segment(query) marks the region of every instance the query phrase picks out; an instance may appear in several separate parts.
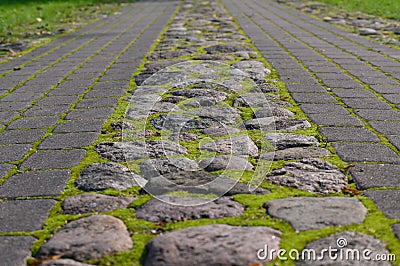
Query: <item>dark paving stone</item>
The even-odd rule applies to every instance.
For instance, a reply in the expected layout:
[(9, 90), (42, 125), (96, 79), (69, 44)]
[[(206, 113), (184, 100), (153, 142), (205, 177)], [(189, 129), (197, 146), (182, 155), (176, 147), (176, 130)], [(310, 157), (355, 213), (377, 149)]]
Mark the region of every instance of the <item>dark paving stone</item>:
[(355, 110), (354, 112), (361, 117), (367, 120), (400, 120), (400, 112), (399, 112), (392, 110), (373, 110), (362, 109), (358, 110)]
[(286, 84), (286, 87), (289, 92), (294, 93), (294, 92), (301, 93), (325, 93), (327, 92), (325, 88), (319, 85), (315, 84)]
[(76, 80), (68, 80), (63, 82), (56, 87), (61, 88), (68, 90), (67, 89), (71, 88), (82, 87), (86, 87), (90, 86), (93, 82), (93, 80), (78, 79)]
[(376, 130), (381, 133), (386, 134), (399, 135), (400, 133), (400, 121), (396, 122), (386, 121), (376, 121), (374, 122), (370, 122), (369, 124)]
[(392, 103), (395, 104), (400, 104), (400, 94), (383, 94), (382, 96), (387, 100)]
[(303, 111), (308, 114), (318, 114), (325, 113), (339, 115), (344, 115), (348, 114), (348, 111), (343, 107), (339, 105), (333, 104), (301, 104), (300, 106)]
[(79, 194), (81, 195), (72, 196), (67, 198), (63, 201), (61, 206), (65, 214), (82, 214), (92, 212), (105, 212), (110, 211), (121, 208), (126, 208), (137, 198), (131, 197), (117, 197), (99, 194)]
[(57, 88), (52, 91), (48, 93), (48, 96), (65, 96), (80, 95), (84, 93), (88, 89), (84, 87), (76, 87), (74, 88), (67, 88), (69, 89), (63, 88)]
[(292, 93), (291, 95), (293, 99), (297, 102), (306, 103), (334, 103), (338, 101), (333, 97), (330, 95), (326, 93)]
[(50, 211), (55, 205), (57, 201), (49, 199), (38, 199), (34, 200), (20, 200), (0, 202), (0, 213), (2, 214), (0, 217), (0, 232), (4, 233), (7, 232), (29, 232), (39, 230), (42, 228), (42, 224), (48, 216)]
[(334, 226), (356, 224), (360, 224), (364, 221), (365, 217), (368, 212), (364, 205), (359, 200), (354, 198), (336, 197), (319, 198), (307, 197), (294, 197), (290, 198), (286, 198), (269, 201), (264, 204), (268, 214), (275, 218), (282, 219), (291, 224), (296, 231), (303, 231), (323, 228), (329, 226)]
[(354, 81), (350, 81), (344, 80), (345, 81), (339, 80), (323, 80), (323, 83), (327, 86), (331, 88), (346, 88), (353, 89), (362, 88), (364, 87), (360, 84)]
[(58, 196), (62, 193), (65, 188), (67, 182), (70, 177), (70, 171), (60, 170), (53, 170), (55, 171), (37, 172), (28, 172), (14, 175), (7, 179), (0, 187), (0, 197), (7, 198), (29, 197), (40, 196)]
[(385, 187), (400, 187), (400, 179), (398, 175), (400, 171), (400, 165), (384, 164), (358, 164), (349, 171), (359, 190), (365, 190), (370, 188)]
[(199, 166), (209, 172), (211, 172), (221, 170), (253, 170), (253, 167), (254, 168), (252, 164), (246, 160), (240, 157), (234, 156), (226, 156), (222, 155), (220, 156), (216, 156), (209, 158), (207, 158), (199, 162)]
[(55, 151), (43, 152), (38, 152), (30, 156), (23, 162), (21, 166), (22, 168), (43, 169), (71, 168), (79, 164), (83, 158), (86, 152), (85, 150), (53, 150)]
[(41, 138), (43, 137), (43, 136), (46, 132), (46, 130), (42, 130), (34, 129), (32, 130), (13, 130), (7, 131), (0, 133), (0, 144), (14, 144), (27, 143), (31, 143), (35, 142)]
[(0, 123), (3, 123), (11, 121), (12, 119), (19, 115), (19, 113), (17, 112), (0, 112)]
[(400, 163), (400, 158), (394, 151), (387, 147), (383, 145), (379, 144), (333, 144), (333, 146), (336, 150), (338, 154), (344, 161), (351, 162), (383, 162), (396, 163)]
[(61, 254), (66, 258), (70, 258), (79, 261), (83, 261), (93, 259), (98, 259), (108, 255), (123, 251), (128, 251), (133, 247), (133, 243), (125, 225), (122, 221), (114, 217), (106, 215), (93, 215), (88, 217), (82, 218), (68, 223), (59, 231), (53, 235), (51, 239), (41, 246), (36, 257), (42, 259)]
[(389, 136), (387, 137), (390, 142), (399, 150), (400, 150), (400, 136), (396, 135), (397, 136)]
[(70, 107), (67, 105), (58, 105), (56, 106), (40, 106), (31, 108), (22, 114), (24, 116), (49, 116), (60, 115), (67, 112), (68, 111)]
[(36, 103), (37, 106), (45, 106), (64, 105), (70, 105), (75, 102), (79, 100), (79, 96), (77, 95), (73, 95), (71, 96), (53, 96), (47, 97), (43, 99)]
[(84, 98), (87, 99), (95, 98), (96, 99), (100, 98), (113, 97), (120, 97), (125, 95), (127, 91), (126, 89), (95, 89), (97, 90), (92, 90), (88, 93), (86, 94)]
[(400, 190), (372, 190), (370, 191), (364, 192), (363, 194), (370, 198), (385, 215), (386, 216), (391, 219), (400, 219), (400, 210), (398, 207), (398, 203), (400, 200)]
[(292, 148), (287, 148), (283, 150), (279, 150), (272, 152), (268, 152), (261, 155), (261, 158), (272, 158), (276, 161), (281, 160), (306, 159), (304, 158), (316, 158), (325, 157), (331, 154), (329, 151), (323, 148), (319, 147), (294, 147)]
[(7, 173), (11, 170), (13, 166), (9, 164), (0, 164), (0, 178), (2, 178), (7, 175)]
[(96, 83), (93, 87), (93, 90), (104, 89), (125, 89), (129, 88), (129, 81), (107, 81), (105, 82), (100, 82)]
[(370, 87), (375, 91), (382, 94), (387, 93), (389, 94), (394, 93), (400, 93), (400, 86), (390, 85), (371, 85)]
[(85, 99), (79, 102), (75, 107), (78, 108), (84, 108), (103, 107), (112, 107), (117, 106), (118, 102), (118, 98), (97, 98), (95, 99)]
[(276, 256), (269, 257), (265, 260), (258, 259), (256, 254), (259, 249), (267, 245), (269, 249), (279, 250), (280, 237), (281, 233), (279, 231), (263, 226), (234, 226), (218, 224), (204, 226), (192, 227), (163, 234), (153, 239), (146, 244), (146, 255), (144, 259), (144, 265), (149, 266), (190, 265), (194, 264), (199, 266), (212, 265), (246, 265), (266, 263)]
[(108, 118), (113, 113), (114, 109), (112, 108), (92, 108), (90, 109), (86, 109), (84, 110), (80, 109), (71, 111), (65, 118), (66, 120), (79, 119), (91, 119)]
[(54, 125), (58, 122), (60, 118), (57, 116), (53, 116), (49, 117), (40, 117), (30, 118), (32, 117), (21, 118), (12, 122), (7, 128), (8, 129), (27, 129), (46, 128)]
[(30, 102), (0, 102), (0, 111), (20, 111), (27, 108), (33, 104)]
[(7, 265), (11, 266), (23, 266), (27, 265), (27, 260), (31, 255), (31, 247), (36, 240), (34, 237), (28, 236), (0, 236), (0, 260), (2, 265), (7, 266)]
[(362, 126), (364, 125), (362, 121), (355, 117), (349, 114), (350, 115), (340, 115), (320, 114), (316, 113), (314, 114), (309, 114), (308, 116), (312, 122), (313, 122), (320, 125), (331, 126)]
[(342, 127), (322, 127), (321, 129), (320, 127), (320, 131), (327, 139), (327, 141), (332, 142), (338, 141), (355, 142), (380, 142), (380, 138), (370, 131), (364, 128)]
[(95, 141), (99, 134), (90, 132), (83, 133), (75, 133), (55, 134), (50, 136), (45, 139), (38, 147), (38, 149), (52, 149), (75, 148), (79, 148), (91, 145)]
[(31, 102), (40, 98), (43, 95), (40, 93), (19, 93), (15, 92), (15, 93), (10, 94), (0, 99), (0, 102)]
[(25, 156), (32, 147), (32, 145), (28, 144), (16, 144), (12, 145), (5, 145), (7, 146), (0, 145), (0, 163), (8, 162), (12, 162), (20, 160)]
[(363, 98), (362, 99), (356, 98), (343, 98), (342, 100), (348, 107), (358, 109), (391, 109), (391, 106), (383, 101), (377, 99), (373, 99)]
[(384, 77), (358, 77), (362, 82), (371, 85), (398, 85), (398, 82), (392, 79), (391, 79)]
[(373, 93), (367, 90), (363, 89), (332, 89), (332, 92), (338, 96), (342, 98), (374, 98), (375, 96)]
[(58, 133), (62, 133), (83, 132), (100, 132), (104, 123), (105, 123), (105, 120), (101, 119), (92, 119), (88, 120), (76, 120), (66, 121), (59, 124), (53, 131), (53, 132)]

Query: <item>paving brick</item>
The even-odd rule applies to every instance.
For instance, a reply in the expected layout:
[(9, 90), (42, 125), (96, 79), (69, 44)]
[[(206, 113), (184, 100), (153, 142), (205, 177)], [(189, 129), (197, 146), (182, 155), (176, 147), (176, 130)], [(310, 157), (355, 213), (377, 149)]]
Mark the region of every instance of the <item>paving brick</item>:
[(97, 90), (92, 90), (86, 94), (84, 98), (92, 98), (109, 97), (120, 97), (126, 94), (127, 90), (128, 89), (95, 89)]
[(320, 125), (329, 126), (362, 126), (364, 125), (362, 121), (355, 117), (351, 115), (337, 115), (321, 114), (315, 113), (317, 114), (309, 114), (308, 116), (312, 122), (313, 122)]
[(381, 162), (396, 163), (400, 163), (400, 158), (394, 151), (387, 147), (383, 145), (379, 144), (333, 144), (333, 146), (336, 150), (338, 155), (345, 161), (350, 162)]
[(47, 128), (51, 126), (53, 126), (58, 122), (60, 118), (57, 116), (51, 116), (49, 117), (26, 117), (18, 119), (12, 122), (7, 128), (8, 130), (17, 129), (30, 129), (43, 128)]
[(310, 114), (318, 114), (325, 113), (339, 115), (345, 115), (350, 113), (342, 106), (334, 104), (301, 104), (300, 107), (305, 113)]
[(32, 102), (0, 102), (0, 112), (3, 111), (19, 111), (23, 110), (32, 105)]
[(60, 123), (53, 131), (53, 132), (58, 133), (81, 132), (100, 132), (105, 121), (104, 119), (93, 119), (89, 120), (71, 120)]
[(364, 128), (356, 127), (321, 127), (320, 131), (327, 139), (329, 141), (336, 142), (334, 141), (357, 142), (378, 142), (380, 141), (379, 137), (370, 131)]
[(373, 93), (365, 89), (332, 89), (332, 92), (338, 96), (338, 97), (345, 98), (372, 98), (376, 97)]
[(38, 199), (34, 200), (20, 200), (0, 202), (0, 213), (2, 214), (0, 217), (0, 233), (11, 232), (29, 232), (36, 231), (41, 229), (43, 223), (48, 216), (50, 211), (55, 205), (57, 201), (49, 199)]
[(57, 88), (52, 91), (48, 93), (48, 96), (67, 96), (76, 95), (80, 95), (86, 92), (87, 88), (83, 87), (83, 88), (78, 87), (74, 88), (76, 87), (72, 88)]
[(354, 112), (361, 117), (367, 120), (376, 120), (380, 121), (385, 120), (400, 120), (400, 112), (399, 112), (392, 110), (375, 110), (361, 109), (357, 109), (359, 110), (355, 110)]
[(375, 99), (361, 98), (362, 99), (356, 98), (343, 98), (342, 100), (348, 107), (358, 109), (378, 109), (382, 110), (387, 109), (391, 109), (391, 106), (385, 102), (374, 98)]
[(382, 96), (387, 100), (392, 103), (395, 104), (400, 104), (400, 94), (383, 94)]
[(45, 130), (34, 129), (30, 130), (10, 130), (3, 132), (0, 133), (0, 144), (13, 144), (32, 143), (38, 141), (47, 131)]
[(85, 88), (89, 86), (93, 83), (93, 80), (89, 80), (80, 79), (76, 80), (69, 80), (65, 81), (57, 86), (57, 88), (67, 89), (74, 88), (78, 88), (82, 87)]
[(112, 108), (92, 108), (90, 109), (84, 109), (86, 110), (80, 109), (74, 110), (69, 113), (69, 114), (64, 118), (68, 120), (75, 119), (89, 119), (108, 118), (113, 113), (114, 109)]
[(79, 164), (83, 158), (85, 154), (85, 150), (77, 149), (79, 150), (58, 150), (42, 152), (38, 152), (30, 156), (22, 163), (21, 168), (25, 168), (38, 170), (45, 169), (62, 169), (71, 168)]
[(33, 85), (26, 85), (26, 84), (16, 90), (15, 91), (15, 92), (22, 93), (34, 93), (32, 92), (39, 93), (44, 93), (52, 89), (52, 86), (50, 85), (37, 84)]
[(60, 115), (67, 112), (70, 108), (70, 106), (66, 105), (57, 105), (53, 106), (43, 106), (33, 107), (29, 109), (22, 114), (24, 116), (49, 116)]
[(38, 99), (42, 97), (42, 93), (18, 93), (14, 92), (16, 93), (12, 93), (0, 99), (0, 102), (31, 102)]
[(286, 84), (286, 87), (289, 92), (306, 92), (310, 93), (315, 92), (315, 93), (319, 92), (324, 93), (322, 92), (327, 92), (325, 88), (317, 84)]
[(324, 80), (323, 83), (327, 86), (331, 88), (346, 88), (353, 89), (362, 88), (364, 87), (360, 84), (354, 81), (350, 81), (332, 80)]
[(69, 178), (70, 178), (71, 172), (66, 170), (55, 170), (51, 171), (47, 171), (29, 172), (14, 175), (8, 178), (0, 187), (0, 198), (13, 198), (24, 197), (47, 196), (59, 196), (63, 191)]
[(371, 85), (370, 88), (379, 93), (389, 93), (387, 94), (394, 93), (400, 93), (400, 86), (390, 85)]
[(327, 93), (292, 93), (291, 95), (293, 99), (297, 102), (306, 103), (334, 103), (338, 101), (333, 97)]
[(13, 166), (9, 164), (0, 164), (0, 179), (7, 175), (9, 171), (13, 168)]
[(103, 107), (112, 107), (117, 106), (119, 98), (94, 98), (92, 99), (85, 99), (79, 102), (75, 107), (78, 108), (84, 108)]
[(32, 147), (32, 145), (28, 144), (15, 144), (11, 145), (0, 145), (0, 163), (8, 162), (12, 162), (20, 160), (25, 156)]
[(352, 168), (349, 171), (359, 190), (364, 190), (372, 188), (385, 187), (400, 187), (400, 178), (398, 174), (400, 171), (400, 165), (386, 164), (359, 164)]
[(71, 95), (69, 96), (55, 96), (47, 97), (43, 99), (36, 103), (37, 106), (44, 106), (48, 105), (52, 106), (57, 105), (70, 105), (75, 102), (79, 100), (79, 96), (77, 95)]
[(387, 137), (391, 144), (393, 144), (399, 151), (400, 149), (400, 136), (398, 135), (394, 136), (389, 136)]
[(98, 136), (98, 133), (90, 132), (85, 132), (83, 133), (71, 133), (59, 134), (55, 134), (46, 138), (38, 147), (38, 149), (54, 149), (75, 148), (79, 148), (91, 145), (95, 141)]
[(387, 85), (391, 84), (393, 85), (397, 85), (400, 84), (396, 81), (395, 80), (384, 77), (358, 77), (363, 83), (371, 85)]
[(93, 87), (94, 90), (101, 89), (128, 89), (129, 87), (129, 81), (109, 81), (107, 82), (100, 82), (96, 83)]
[(22, 266), (27, 265), (27, 260), (31, 255), (31, 247), (36, 240), (34, 237), (28, 236), (0, 236), (0, 260), (3, 266), (4, 265)]
[(19, 115), (19, 113), (18, 112), (14, 112), (8, 111), (10, 112), (0, 112), (0, 123), (4, 123), (10, 121), (15, 118), (15, 117)]
[(375, 121), (369, 123), (371, 126), (379, 132), (384, 134), (399, 135), (400, 135), (400, 121)]
[(372, 200), (376, 205), (388, 218), (395, 219), (400, 219), (400, 208), (398, 208), (398, 203), (400, 200), (400, 190), (371, 190), (373, 191), (368, 191), (364, 193), (363, 194), (372, 199)]

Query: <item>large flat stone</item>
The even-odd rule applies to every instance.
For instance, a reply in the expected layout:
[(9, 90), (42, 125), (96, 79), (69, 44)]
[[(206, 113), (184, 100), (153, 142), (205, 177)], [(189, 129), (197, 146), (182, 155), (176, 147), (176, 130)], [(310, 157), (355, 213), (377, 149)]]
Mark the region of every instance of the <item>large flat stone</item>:
[(27, 266), (27, 259), (31, 254), (31, 247), (36, 240), (36, 239), (30, 236), (0, 236), (0, 258), (1, 264), (7, 266), (7, 265), (18, 266)]
[(235, 137), (218, 139), (218, 140), (201, 145), (199, 149), (215, 152), (227, 154), (241, 155), (258, 156), (258, 148), (251, 139), (247, 136), (237, 136)]
[(288, 133), (270, 133), (263, 136), (273, 145), (278, 149), (284, 149), (296, 147), (300, 147), (317, 146), (319, 143), (317, 139), (313, 136), (309, 136), (305, 135)]
[(362, 193), (366, 196), (372, 199), (372, 200), (377, 206), (385, 215), (386, 216), (391, 219), (400, 219), (400, 210), (398, 207), (398, 203), (400, 200), (400, 190), (373, 190)]
[(282, 219), (291, 224), (296, 231), (303, 231), (323, 228), (329, 226), (334, 226), (356, 224), (360, 224), (363, 222), (368, 211), (359, 200), (354, 198), (336, 197), (317, 198), (309, 197), (294, 197), (290, 198), (287, 198), (269, 201), (264, 204), (268, 214), (276, 218)]
[(173, 173), (177, 171), (195, 171), (200, 169), (196, 161), (191, 160), (187, 158), (161, 158), (157, 159), (150, 159), (143, 162), (139, 164), (140, 168), (140, 173), (143, 178), (148, 179), (169, 173)]
[(237, 156), (233, 156), (221, 155), (222, 156), (217, 156), (209, 158), (207, 158), (199, 162), (199, 166), (207, 171), (211, 172), (221, 170), (253, 170), (253, 167), (254, 168), (252, 164), (246, 160), (242, 158)]
[(358, 164), (354, 166), (356, 167), (350, 169), (350, 173), (357, 186), (358, 189), (363, 190), (372, 188), (385, 187), (400, 187), (400, 179), (398, 174), (400, 171), (400, 165), (384, 164)]
[(155, 265), (159, 266), (176, 265), (197, 265), (201, 266), (216, 265), (224, 265), (228, 266), (239, 265), (250, 265), (256, 263), (265, 263), (271, 260), (261, 260), (257, 258), (257, 251), (268, 245), (268, 248), (278, 250), (280, 241), (280, 232), (267, 227), (255, 226), (244, 227), (216, 224), (197, 227), (192, 227), (185, 229), (168, 233), (157, 237), (149, 242), (146, 246), (147, 254), (144, 260), (144, 266), (150, 266)]
[(400, 157), (392, 150), (386, 146), (379, 144), (334, 144), (333, 146), (336, 150), (338, 154), (344, 161), (351, 162), (383, 162), (396, 163), (400, 163)]

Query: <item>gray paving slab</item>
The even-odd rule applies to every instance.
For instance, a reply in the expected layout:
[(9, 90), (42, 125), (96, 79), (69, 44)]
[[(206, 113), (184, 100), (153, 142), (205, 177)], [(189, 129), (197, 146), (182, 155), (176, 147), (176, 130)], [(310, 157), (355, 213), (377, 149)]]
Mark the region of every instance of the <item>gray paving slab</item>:
[(42, 170), (47, 169), (68, 169), (73, 167), (79, 164), (85, 155), (86, 151), (82, 149), (78, 149), (76, 150), (58, 150), (38, 152), (31, 155), (21, 164), (21, 168), (23, 169), (27, 168), (28, 169)]
[(32, 143), (37, 141), (48, 131), (44, 129), (32, 129), (30, 130), (8, 130), (0, 133), (0, 144), (15, 144)]
[(292, 93), (291, 95), (293, 99), (297, 102), (302, 103), (336, 103), (337, 101), (336, 99), (329, 94), (327, 93)]
[(365, 195), (372, 199), (372, 200), (376, 205), (388, 218), (395, 219), (399, 219), (400, 217), (400, 208), (398, 208), (398, 203), (400, 199), (400, 190), (373, 190), (362, 193)]
[(398, 135), (394, 135), (396, 136), (387, 136), (387, 138), (390, 142), (392, 144), (399, 150), (400, 150), (400, 136)]
[(359, 190), (364, 190), (372, 188), (387, 187), (400, 187), (400, 178), (398, 173), (400, 172), (400, 165), (386, 164), (358, 164), (349, 171)]
[(327, 141), (332, 142), (381, 142), (378, 136), (370, 131), (364, 128), (356, 127), (320, 127), (320, 132), (326, 137)]
[(0, 236), (0, 260), (2, 265), (25, 266), (27, 265), (27, 259), (31, 254), (31, 247), (36, 240), (33, 236)]
[(27, 152), (32, 148), (32, 144), (14, 144), (12, 145), (0, 145), (0, 163), (11, 162), (17, 161), (22, 159)]
[(369, 123), (374, 129), (381, 133), (385, 134), (396, 135), (400, 135), (400, 121), (374, 121)]
[(359, 119), (349, 114), (347, 115), (341, 115), (323, 114), (316, 113), (312, 114), (308, 114), (308, 116), (312, 122), (313, 122), (320, 125), (331, 126), (364, 126), (363, 122)]
[(0, 164), (0, 178), (2, 178), (7, 175), (10, 170), (11, 170), (13, 166), (10, 164)]
[(77, 133), (54, 134), (46, 138), (38, 147), (38, 149), (46, 149), (50, 150), (54, 149), (77, 148), (79, 148), (91, 145), (97, 138), (99, 134), (98, 132), (81, 132)]
[(338, 115), (345, 115), (350, 113), (342, 106), (335, 104), (301, 104), (300, 107), (306, 114), (319, 114), (324, 113)]
[(17, 200), (0, 202), (0, 213), (2, 214), (0, 217), (0, 233), (13, 232), (30, 232), (40, 230), (45, 219), (47, 218), (50, 211), (55, 205), (57, 201), (50, 199), (38, 199), (34, 200)]
[(64, 190), (67, 182), (70, 177), (71, 172), (67, 170), (53, 170), (51, 171), (40, 171), (28, 172), (14, 175), (8, 178), (4, 183), (0, 185), (0, 198), (8, 198), (29, 197), (52, 196), (59, 196)]
[(105, 119), (86, 119), (84, 120), (68, 120), (63, 122), (56, 126), (53, 132), (58, 133), (63, 133), (82, 132), (97, 132), (101, 131), (102, 126), (105, 122)]
[(351, 162), (379, 162), (396, 163), (400, 163), (400, 157), (392, 150), (386, 146), (379, 144), (333, 144), (333, 146), (336, 150), (338, 154), (344, 161)]
[(381, 100), (379, 100), (375, 98), (370, 99), (368, 98), (343, 98), (342, 100), (348, 107), (356, 109), (363, 109), (384, 110), (390, 110), (391, 106), (387, 103)]
[(107, 118), (113, 113), (114, 109), (112, 108), (92, 108), (88, 109), (76, 109), (70, 112), (70, 113), (64, 118), (68, 120), (79, 119), (101, 119), (101, 118), (105, 119)]
[(23, 117), (14, 121), (8, 126), (7, 125), (7, 129), (11, 130), (16, 129), (30, 129), (47, 128), (51, 126), (53, 126), (59, 121), (60, 117), (56, 116), (50, 116), (48, 117)]

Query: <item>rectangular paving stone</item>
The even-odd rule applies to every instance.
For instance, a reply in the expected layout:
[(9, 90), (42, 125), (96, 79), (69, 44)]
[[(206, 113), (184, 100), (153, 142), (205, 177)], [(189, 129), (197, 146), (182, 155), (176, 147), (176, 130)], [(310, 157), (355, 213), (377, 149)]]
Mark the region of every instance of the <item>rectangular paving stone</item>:
[(0, 178), (2, 178), (7, 175), (9, 171), (13, 168), (13, 165), (9, 164), (0, 164)]
[(331, 126), (362, 126), (364, 125), (362, 121), (355, 117), (349, 114), (347, 115), (340, 115), (320, 114), (316, 113), (314, 114), (309, 114), (308, 116), (311, 120), (313, 122), (320, 125)]
[(9, 162), (13, 162), (21, 160), (24, 156), (24, 155), (28, 153), (32, 146), (31, 144), (14, 144), (12, 145), (0, 145), (0, 163)]
[(375, 121), (369, 123), (371, 126), (379, 132), (384, 134), (399, 135), (400, 135), (400, 121), (396, 122), (397, 121)]
[(379, 137), (370, 131), (364, 128), (356, 127), (322, 127), (321, 129), (320, 127), (320, 132), (326, 137), (328, 141), (337, 142), (337, 141), (352, 142), (380, 142), (380, 141)]
[(388, 93), (386, 94), (395, 93), (400, 93), (400, 86), (390, 85), (371, 85), (370, 88), (379, 93)]
[(348, 107), (358, 109), (391, 109), (391, 106), (385, 102), (377, 99), (375, 98), (364, 98), (358, 99), (360, 98), (343, 98), (342, 100)]
[(385, 187), (400, 187), (400, 175), (399, 177), (400, 169), (400, 165), (386, 164), (358, 164), (349, 171), (359, 190), (364, 190), (372, 188)]
[(0, 133), (0, 144), (14, 144), (31, 143), (35, 142), (41, 138), (42, 138), (45, 133), (48, 131), (45, 130), (33, 129), (31, 130), (11, 130), (5, 131)]
[(395, 104), (400, 104), (400, 94), (383, 94), (382, 96), (387, 100), (392, 103)]
[(91, 108), (89, 109), (77, 109), (70, 112), (65, 118), (66, 120), (79, 119), (91, 119), (108, 118), (113, 113), (114, 109), (112, 108)]
[(297, 102), (304, 103), (334, 103), (338, 101), (333, 97), (327, 93), (292, 93), (291, 95), (293, 99)]
[(339, 97), (344, 98), (372, 98), (376, 97), (373, 93), (365, 89), (332, 89), (332, 92)]
[(400, 137), (399, 135), (396, 135), (392, 136), (387, 136), (387, 137), (391, 144), (393, 144), (400, 152)]
[(348, 81), (336, 80), (332, 80), (328, 79), (330, 80), (323, 80), (323, 83), (327, 86), (331, 88), (348, 88), (350, 89), (363, 88), (363, 86), (355, 81)]
[(60, 123), (53, 131), (53, 132), (58, 133), (81, 132), (100, 132), (105, 121), (104, 119), (93, 119), (89, 120), (70, 120)]
[(81, 149), (74, 150), (58, 150), (39, 152), (35, 153), (31, 155), (22, 163), (21, 168), (22, 169), (26, 168), (31, 169), (39, 170), (46, 169), (64, 169), (71, 168), (79, 164), (85, 155), (86, 151)]
[(361, 117), (367, 120), (377, 120), (379, 121), (384, 120), (400, 120), (400, 112), (399, 112), (392, 110), (376, 110), (362, 109), (358, 109), (353, 111)]
[(47, 218), (51, 209), (54, 207), (57, 201), (50, 199), (37, 199), (33, 200), (15, 200), (0, 202), (0, 213), (2, 214), (0, 217), (0, 233), (13, 232), (29, 232), (36, 231), (42, 229), (42, 225)]
[(127, 90), (128, 89), (95, 89), (97, 90), (92, 90), (85, 95), (84, 98), (92, 98), (109, 97), (120, 97), (126, 94)]
[(397, 85), (400, 84), (396, 81), (392, 79), (390, 79), (386, 77), (358, 77), (363, 83), (371, 85), (387, 85), (391, 84), (393, 85)]
[(67, 89), (72, 88), (77, 88), (81, 87), (86, 88), (92, 84), (93, 82), (93, 80), (89, 79), (90, 80), (83, 79), (80, 79), (76, 80), (67, 80), (58, 85), (57, 88), (63, 88)]
[(130, 85), (129, 82), (130, 81), (110, 81), (106, 82), (100, 82), (96, 83), (93, 87), (93, 90), (102, 89), (128, 89)]
[(91, 99), (84, 99), (78, 103), (75, 107), (78, 108), (85, 108), (104, 107), (112, 107), (117, 106), (119, 99), (117, 98), (93, 98)]
[(57, 116), (50, 116), (48, 117), (24, 117), (16, 120), (11, 123), (11, 124), (6, 128), (10, 130), (13, 129), (27, 129), (46, 128), (54, 125), (61, 119)]
[(396, 163), (400, 163), (400, 157), (392, 150), (386, 146), (379, 144), (341, 144), (337, 143), (332, 145), (336, 150), (338, 155), (345, 161), (350, 162), (379, 162)]
[(15, 92), (22, 93), (44, 93), (52, 89), (52, 85), (34, 84), (36, 85), (26, 85), (26, 84), (15, 90)]
[(365, 192), (362, 194), (368, 197), (375, 203), (379, 210), (383, 212), (385, 216), (391, 219), (400, 219), (400, 208), (398, 208), (398, 204), (400, 201), (400, 190), (373, 190)]
[(0, 102), (0, 112), (3, 111), (20, 111), (25, 109), (32, 105), (32, 102)]
[(48, 171), (28, 172), (14, 175), (8, 178), (4, 183), (0, 185), (0, 198), (13, 198), (24, 197), (47, 196), (59, 196), (64, 190), (67, 182), (71, 175), (71, 172), (67, 170), (51, 170), (53, 171)]
[(9, 266), (7, 265), (18, 266), (23, 266), (27, 265), (27, 260), (31, 255), (31, 248), (33, 244), (36, 240), (33, 236), (0, 236), (0, 260), (2, 263), (2, 265)]
[(285, 85), (288, 91), (292, 93), (296, 92), (300, 93), (314, 93), (312, 92), (319, 93), (324, 93), (328, 91), (323, 87), (317, 84), (289, 84), (291, 83)]
[(70, 105), (75, 102), (79, 100), (79, 96), (77, 95), (71, 95), (69, 96), (55, 96), (47, 97), (43, 99), (36, 103), (37, 106), (44, 106), (48, 105), (52, 106), (57, 105)]
[(75, 88), (57, 88), (52, 91), (48, 93), (48, 96), (67, 96), (76, 95), (80, 95), (86, 92), (87, 88), (85, 87), (77, 87)]
[(70, 106), (68, 105), (57, 105), (53, 106), (43, 106), (33, 107), (29, 109), (22, 114), (24, 116), (32, 117), (33, 116), (47, 116), (60, 115), (67, 112), (70, 108)]
[(31, 102), (38, 99), (42, 97), (44, 95), (41, 93), (20, 93), (14, 92), (0, 99), (0, 102)]
[(75, 148), (79, 148), (91, 145), (98, 137), (99, 133), (89, 132), (85, 132), (83, 133), (71, 133), (55, 134), (46, 138), (38, 147), (38, 149), (54, 149)]
[(12, 119), (19, 115), (19, 113), (18, 112), (14, 112), (8, 111), (10, 112), (0, 112), (0, 123), (3, 123), (11, 121)]
[(326, 113), (338, 115), (345, 115), (350, 113), (342, 106), (335, 104), (301, 104), (300, 107), (305, 113), (309, 114), (313, 114), (318, 113), (318, 114), (322, 113)]

